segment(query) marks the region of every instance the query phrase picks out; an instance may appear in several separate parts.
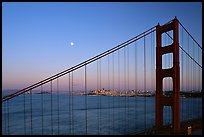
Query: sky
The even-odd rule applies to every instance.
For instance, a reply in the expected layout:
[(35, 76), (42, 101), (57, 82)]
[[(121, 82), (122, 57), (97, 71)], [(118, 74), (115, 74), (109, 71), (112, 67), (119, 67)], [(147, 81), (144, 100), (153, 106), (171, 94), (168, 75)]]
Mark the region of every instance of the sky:
[(38, 2), (3, 2), (2, 5), (2, 90), (9, 89), (21, 89), (62, 71), (101, 53), (131, 38), (160, 23), (161, 25), (171, 20), (176, 16), (178, 19), (187, 29), (200, 45), (202, 44), (202, 2), (75, 2)]

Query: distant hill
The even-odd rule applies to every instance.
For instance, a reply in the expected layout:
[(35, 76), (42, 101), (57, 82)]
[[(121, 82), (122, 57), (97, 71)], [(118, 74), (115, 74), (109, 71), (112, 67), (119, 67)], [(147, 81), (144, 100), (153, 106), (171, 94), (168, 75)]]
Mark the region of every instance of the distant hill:
[[(2, 90), (2, 98), (5, 96), (9, 95), (21, 90), (22, 89), (8, 89), (6, 90)], [(61, 94), (65, 94), (65, 95), (69, 94), (69, 91), (64, 90), (60, 90), (59, 93)], [(74, 90), (73, 95), (80, 95), (84, 92), (80, 91), (75, 91)], [(32, 93), (35, 94), (39, 94), (42, 92), (39, 90), (32, 90)], [(49, 94), (50, 92), (50, 90), (43, 90), (43, 94)], [(53, 90), (52, 93), (55, 94), (58, 92)], [(72, 94), (71, 92), (70, 94)], [(29, 92), (28, 93), (29, 95)]]

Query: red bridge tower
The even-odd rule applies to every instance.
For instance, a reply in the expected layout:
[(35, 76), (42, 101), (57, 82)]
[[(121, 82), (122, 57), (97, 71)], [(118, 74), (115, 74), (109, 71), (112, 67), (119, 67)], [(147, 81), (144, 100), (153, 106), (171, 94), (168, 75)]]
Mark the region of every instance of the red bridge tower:
[[(172, 114), (173, 118), (172, 119), (173, 129), (174, 133), (178, 133), (180, 130), (180, 77), (179, 56), (179, 47), (178, 36), (179, 38), (178, 31), (178, 21), (176, 17), (175, 18), (171, 23), (161, 26), (158, 24), (156, 28), (156, 79), (156, 112), (156, 128), (160, 129), (163, 125), (163, 107), (166, 106), (171, 106), (172, 110)], [(167, 97), (163, 95), (163, 78), (165, 78), (166, 77), (172, 77), (173, 83), (173, 98), (171, 97)], [(162, 55), (167, 54), (169, 53), (173, 53), (173, 67), (168, 69), (162, 69)], [(162, 33), (164, 33), (173, 30), (173, 43), (170, 45), (162, 47)]]

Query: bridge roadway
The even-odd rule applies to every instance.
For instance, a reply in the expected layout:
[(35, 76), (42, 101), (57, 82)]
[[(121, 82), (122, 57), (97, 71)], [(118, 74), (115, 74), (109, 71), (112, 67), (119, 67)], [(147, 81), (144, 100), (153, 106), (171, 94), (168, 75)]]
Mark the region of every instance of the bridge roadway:
[(146, 129), (146, 132), (144, 131), (133, 133), (135, 132), (129, 134), (132, 135), (188, 135), (188, 127), (191, 126), (191, 135), (193, 131), (194, 132), (198, 130), (202, 130), (202, 118), (198, 118), (200, 119), (194, 119), (189, 121), (185, 121), (181, 122), (181, 129), (179, 133), (175, 134), (170, 126), (170, 125), (163, 127), (160, 129), (159, 130), (154, 128), (150, 129)]

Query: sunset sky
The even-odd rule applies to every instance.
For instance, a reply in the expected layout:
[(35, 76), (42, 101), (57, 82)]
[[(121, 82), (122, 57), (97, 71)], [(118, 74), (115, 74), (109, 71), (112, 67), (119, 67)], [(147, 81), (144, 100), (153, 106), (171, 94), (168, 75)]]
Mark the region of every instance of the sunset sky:
[[(178, 19), (187, 29), (200, 45), (202, 44), (202, 2), (117, 2), (75, 2), (58, 2), (38, 2), (40, 3), (32, 2), (3, 2), (2, 5), (2, 90), (9, 89), (21, 89), (62, 71), (101, 53), (131, 38), (160, 23), (161, 25), (171, 20), (176, 16)], [(94, 81), (91, 76), (91, 70), (87, 70), (90, 72), (89, 79)], [(66, 82), (62, 82), (61, 85), (66, 84)], [(151, 58), (149, 54), (146, 58)]]

